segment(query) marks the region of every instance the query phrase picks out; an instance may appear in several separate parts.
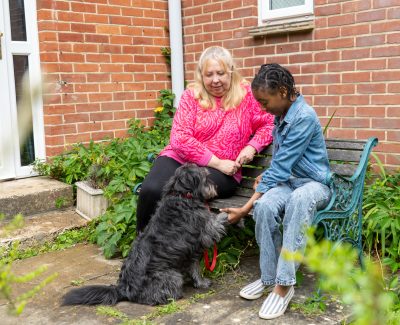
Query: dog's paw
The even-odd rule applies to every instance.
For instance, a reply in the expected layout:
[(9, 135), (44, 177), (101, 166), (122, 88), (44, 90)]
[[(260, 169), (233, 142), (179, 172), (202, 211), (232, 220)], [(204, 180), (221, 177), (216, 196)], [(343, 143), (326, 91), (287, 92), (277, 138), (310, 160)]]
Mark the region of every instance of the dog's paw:
[(222, 212), (220, 213), (216, 216), (216, 217), (219, 222), (220, 223), (224, 225), (228, 225), (230, 224), (228, 218), (228, 214), (226, 212)]
[(193, 285), (195, 288), (199, 288), (206, 289), (210, 287), (212, 283), (212, 281), (210, 279), (204, 278), (200, 280), (193, 283)]

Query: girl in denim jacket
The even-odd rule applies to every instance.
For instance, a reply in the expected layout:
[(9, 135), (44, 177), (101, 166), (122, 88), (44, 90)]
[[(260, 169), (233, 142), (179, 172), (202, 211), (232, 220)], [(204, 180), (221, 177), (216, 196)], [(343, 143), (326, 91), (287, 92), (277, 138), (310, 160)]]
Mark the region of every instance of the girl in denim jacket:
[[(266, 319), (272, 319), (283, 315), (294, 293), (298, 263), (286, 260), (282, 257), (281, 250), (286, 250), (290, 252), (300, 251), (305, 248), (305, 230), (311, 223), (316, 210), (324, 208), (329, 201), (331, 194), (329, 187), (330, 171), (325, 143), (318, 117), (313, 109), (296, 90), (293, 76), (288, 70), (277, 64), (263, 64), (252, 82), (252, 91), (255, 98), (267, 112), (275, 115), (273, 135), (273, 157), (269, 168), (258, 177), (254, 186), (256, 192), (243, 207), (222, 209), (229, 214), (229, 222), (235, 223), (248, 214), (254, 205), (254, 214), (256, 239), (260, 249), (260, 262), (261, 278), (243, 288), (240, 293), (241, 297), (252, 300), (261, 297), (264, 291), (270, 291), (259, 312), (259, 317)], [(282, 223), (283, 233), (279, 230)]]

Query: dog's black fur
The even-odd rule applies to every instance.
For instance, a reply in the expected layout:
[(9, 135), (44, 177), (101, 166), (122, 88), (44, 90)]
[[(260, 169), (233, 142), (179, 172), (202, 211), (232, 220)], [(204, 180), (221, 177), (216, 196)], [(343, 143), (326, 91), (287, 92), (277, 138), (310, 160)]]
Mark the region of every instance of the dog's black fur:
[(181, 298), (185, 274), (189, 274), (193, 280), (194, 287), (201, 288), (207, 288), (212, 282), (202, 277), (199, 272), (199, 260), (205, 248), (211, 247), (213, 243), (219, 241), (224, 232), (224, 226), (227, 220), (227, 213), (222, 213), (217, 216), (213, 215), (209, 210), (206, 202), (217, 195), (215, 186), (209, 178), (207, 169), (191, 164), (185, 164), (177, 169), (174, 176), (168, 181), (163, 190), (163, 196), (154, 215), (143, 233), (139, 235), (133, 244), (129, 255), (124, 262), (116, 285), (108, 286), (95, 285), (74, 289), (66, 294), (63, 299), (63, 305), (73, 305), (82, 304), (91, 305), (100, 304), (113, 305), (120, 301), (127, 300), (133, 302), (151, 305), (166, 304), (170, 298), (175, 300)]

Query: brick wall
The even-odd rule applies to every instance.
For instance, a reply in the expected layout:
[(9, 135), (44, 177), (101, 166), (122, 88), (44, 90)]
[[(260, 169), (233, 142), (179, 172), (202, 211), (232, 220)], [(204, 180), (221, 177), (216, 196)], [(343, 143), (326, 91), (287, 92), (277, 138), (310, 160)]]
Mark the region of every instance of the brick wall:
[(400, 163), (400, 9), (398, 0), (315, 0), (315, 20), (316, 28), (312, 31), (283, 34), (256, 38), (249, 35), (248, 30), (257, 26), (257, 0), (232, 0), (207, 2), (198, 0), (182, 0), (183, 13), (185, 77), (189, 81), (193, 80), (193, 71), (201, 51), (207, 47), (214, 45), (224, 46), (232, 52), (244, 76), (250, 80), (260, 65), (264, 63), (275, 62), (282, 64), (292, 72), (300, 90), (315, 109), (320, 117), (322, 126), (326, 124), (330, 116), (336, 111), (328, 132), (328, 137), (365, 139), (371, 136), (378, 136), (380, 143), (376, 150), (381, 160), (388, 166), (398, 167)]
[(44, 113), (46, 152), (47, 156), (58, 154), (69, 144), (126, 135), (127, 121), (131, 118), (142, 119), (144, 124), (151, 123), (154, 108), (158, 106), (157, 99), (159, 89), (171, 88), (167, 65), (159, 49), (169, 45), (167, 0), (152, 1), (140, 0), (37, 0), (40, 55), (42, 69), (47, 85), (44, 97)]

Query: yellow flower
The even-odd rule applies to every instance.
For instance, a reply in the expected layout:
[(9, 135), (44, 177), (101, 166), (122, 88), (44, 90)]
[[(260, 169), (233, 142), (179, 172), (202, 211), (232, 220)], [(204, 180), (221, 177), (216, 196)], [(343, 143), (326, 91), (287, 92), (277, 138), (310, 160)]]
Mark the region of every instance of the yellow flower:
[(159, 113), (163, 111), (164, 108), (161, 106), (157, 107), (154, 111), (155, 113)]

